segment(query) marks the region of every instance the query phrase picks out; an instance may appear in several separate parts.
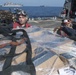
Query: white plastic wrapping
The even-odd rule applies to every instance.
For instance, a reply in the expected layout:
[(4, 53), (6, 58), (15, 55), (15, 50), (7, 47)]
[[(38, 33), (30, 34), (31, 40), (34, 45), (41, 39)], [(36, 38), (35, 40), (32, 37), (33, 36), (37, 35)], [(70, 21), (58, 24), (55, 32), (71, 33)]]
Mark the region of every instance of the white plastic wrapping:
[[(74, 55), (76, 54), (73, 54), (75, 52), (76, 48), (73, 41), (67, 38), (63, 37), (61, 37), (58, 35), (57, 34), (55, 35), (51, 29), (52, 28), (48, 29), (50, 28), (46, 29), (47, 28), (41, 28), (35, 26), (25, 29), (27, 32), (29, 36), (31, 42), (32, 48), (32, 58), (36, 57), (36, 56), (45, 51), (51, 51), (51, 50), (58, 54), (64, 53), (67, 52), (71, 53)], [(50, 73), (55, 71), (53, 70), (56, 70), (55, 66), (53, 67), (47, 66), (46, 68), (40, 67), (42, 68), (36, 68), (36, 71), (40, 71), (42, 75), (56, 75), (54, 74)], [(18, 75), (15, 71), (14, 75)], [(6, 43), (6, 41), (3, 41), (3, 43)], [(59, 57), (55, 56), (55, 59)], [(19, 74), (22, 75), (26, 75), (24, 74)], [(1, 45), (1, 41), (0, 43)], [(60, 60), (59, 58), (58, 60)], [(43, 64), (42, 62), (41, 64)], [(45, 63), (44, 65), (46, 65)], [(51, 62), (50, 63), (51, 65)]]

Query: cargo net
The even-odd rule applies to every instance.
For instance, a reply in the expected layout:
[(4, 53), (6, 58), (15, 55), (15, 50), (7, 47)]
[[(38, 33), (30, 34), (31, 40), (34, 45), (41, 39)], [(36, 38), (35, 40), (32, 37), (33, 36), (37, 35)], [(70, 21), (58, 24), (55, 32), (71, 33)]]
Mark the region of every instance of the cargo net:
[(0, 57), (0, 64), (2, 64), (2, 66), (0, 66), (0, 75), (36, 75), (35, 70), (34, 64), (32, 62), (32, 58), (31, 60), (32, 56), (32, 53), (30, 41), (28, 36), (25, 30), (21, 29), (17, 29), (19, 30), (13, 30), (9, 33), (6, 34), (8, 35), (0, 34), (0, 52), (1, 50)]
[(0, 24), (1, 22), (0, 26), (2, 24), (11, 24), (13, 22), (13, 18), (11, 17), (13, 17), (13, 13), (7, 10), (0, 10)]

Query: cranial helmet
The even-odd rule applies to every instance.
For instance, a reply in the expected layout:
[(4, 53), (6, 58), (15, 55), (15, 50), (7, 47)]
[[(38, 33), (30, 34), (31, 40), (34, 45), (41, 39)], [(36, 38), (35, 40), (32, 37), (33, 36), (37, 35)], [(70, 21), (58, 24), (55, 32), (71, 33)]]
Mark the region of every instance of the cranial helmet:
[(64, 23), (67, 23), (69, 21), (66, 19), (65, 18)]
[(19, 10), (17, 13), (17, 17), (19, 17), (21, 15), (25, 16), (27, 21), (28, 21), (29, 18), (27, 14), (24, 10)]

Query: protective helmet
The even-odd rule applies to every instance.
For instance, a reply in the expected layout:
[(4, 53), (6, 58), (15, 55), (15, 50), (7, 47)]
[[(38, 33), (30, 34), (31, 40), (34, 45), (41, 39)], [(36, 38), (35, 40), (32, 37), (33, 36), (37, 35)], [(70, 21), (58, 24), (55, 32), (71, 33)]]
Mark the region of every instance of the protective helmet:
[(17, 16), (18, 18), (21, 14), (22, 15), (26, 17), (26, 22), (27, 20), (28, 22), (29, 18), (27, 14), (24, 10), (21, 10), (17, 12)]
[(68, 20), (66, 19), (65, 18), (64, 23), (68, 23)]

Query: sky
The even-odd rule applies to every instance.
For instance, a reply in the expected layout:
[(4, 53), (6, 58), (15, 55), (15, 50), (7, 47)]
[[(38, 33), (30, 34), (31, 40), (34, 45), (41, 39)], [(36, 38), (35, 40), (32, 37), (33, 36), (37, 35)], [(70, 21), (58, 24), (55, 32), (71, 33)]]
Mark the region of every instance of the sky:
[(65, 1), (66, 0), (0, 0), (0, 3), (1, 5), (7, 2), (11, 2), (15, 3), (22, 4), (25, 6), (43, 6), (41, 5), (48, 6), (63, 6), (63, 5)]

